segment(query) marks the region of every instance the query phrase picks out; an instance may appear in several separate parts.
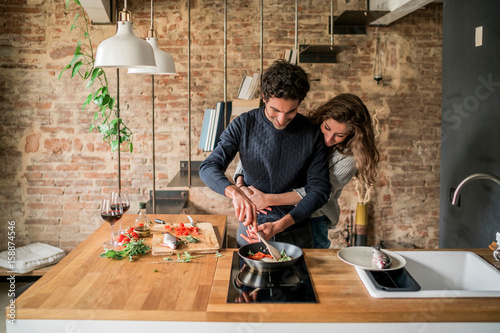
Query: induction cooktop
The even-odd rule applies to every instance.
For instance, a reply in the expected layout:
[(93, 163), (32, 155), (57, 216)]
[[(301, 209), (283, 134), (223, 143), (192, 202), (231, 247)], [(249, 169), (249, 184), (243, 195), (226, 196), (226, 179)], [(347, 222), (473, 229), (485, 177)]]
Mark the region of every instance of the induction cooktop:
[(228, 291), (227, 303), (317, 303), (317, 299), (314, 290), (305, 261), (303, 256), (297, 260), (293, 266), (278, 272), (263, 272), (256, 269), (245, 264), (236, 251), (233, 252), (230, 281)]

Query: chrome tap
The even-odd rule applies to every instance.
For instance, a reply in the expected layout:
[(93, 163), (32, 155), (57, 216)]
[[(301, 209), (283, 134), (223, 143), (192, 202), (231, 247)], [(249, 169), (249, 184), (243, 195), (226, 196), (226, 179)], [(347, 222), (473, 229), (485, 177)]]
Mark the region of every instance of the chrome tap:
[(466, 184), (472, 181), (480, 179), (487, 179), (492, 181), (499, 185), (500, 185), (500, 178), (497, 177), (489, 174), (483, 173), (476, 173), (467, 177), (459, 184), (454, 192), (451, 203), (451, 204), (456, 206), (459, 193), (465, 184)]
[[(500, 185), (500, 179), (497, 177), (489, 174), (481, 173), (477, 173), (469, 176), (464, 179), (457, 187), (453, 195), (451, 203), (452, 205), (456, 205), (457, 203), (457, 199), (460, 191), (463, 187), (463, 186), (469, 182), (480, 179), (487, 179), (492, 181), (499, 185)], [(493, 255), (496, 261), (500, 261), (500, 244), (498, 244), (498, 242), (500, 239), (500, 233), (497, 233), (497, 245), (493, 253)]]

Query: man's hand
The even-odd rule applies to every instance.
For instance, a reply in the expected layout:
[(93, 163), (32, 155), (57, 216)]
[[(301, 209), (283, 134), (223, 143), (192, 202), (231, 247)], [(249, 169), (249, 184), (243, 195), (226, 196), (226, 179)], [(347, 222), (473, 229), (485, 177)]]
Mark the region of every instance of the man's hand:
[(253, 203), (245, 194), (241, 189), (234, 185), (230, 185), (225, 188), (225, 195), (232, 199), (233, 206), (235, 210), (235, 215), (238, 220), (243, 223), (243, 225), (247, 227), (251, 225), (255, 228), (257, 227), (256, 212), (256, 207)]

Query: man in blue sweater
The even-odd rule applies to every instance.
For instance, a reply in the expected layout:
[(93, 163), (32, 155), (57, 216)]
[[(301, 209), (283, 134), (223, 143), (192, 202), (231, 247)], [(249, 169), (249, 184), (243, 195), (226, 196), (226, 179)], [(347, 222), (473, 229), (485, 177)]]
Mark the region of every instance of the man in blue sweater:
[[(256, 228), (264, 233), (266, 239), (294, 244), (303, 248), (313, 247), (311, 230), (308, 216), (327, 202), (331, 191), (328, 170), (327, 156), (321, 131), (304, 116), (298, 113), (299, 106), (309, 90), (308, 76), (302, 68), (279, 59), (263, 73), (261, 92), (265, 105), (241, 115), (232, 121), (221, 135), (218, 145), (200, 166), (200, 178), (213, 190), (232, 199), (236, 217), (241, 221), (236, 240), (240, 246), (257, 241), (254, 232)], [(249, 190), (235, 185), (223, 174), (238, 152), (243, 166), (245, 185), (254, 187), (266, 193), (282, 193), (289, 192), (296, 188), (305, 187), (307, 195), (295, 206), (275, 206), (266, 214), (257, 215), (255, 205), (244, 193)]]

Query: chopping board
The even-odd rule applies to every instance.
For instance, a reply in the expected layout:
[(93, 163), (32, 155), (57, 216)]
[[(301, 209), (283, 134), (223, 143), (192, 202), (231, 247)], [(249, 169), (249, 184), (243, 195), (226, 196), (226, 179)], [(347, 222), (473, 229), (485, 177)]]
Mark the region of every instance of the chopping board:
[[(167, 232), (164, 225), (154, 225), (153, 230), (152, 255), (162, 255), (166, 256), (179, 253), (182, 254), (186, 251), (192, 254), (197, 253), (216, 253), (220, 249), (218, 241), (212, 225), (211, 223), (198, 222), (196, 225), (199, 230), (199, 235), (194, 237), (199, 238), (200, 242), (183, 244), (174, 249), (169, 248), (171, 247), (161, 245), (164, 237), (163, 233)], [(174, 224), (168, 223), (167, 225), (174, 227), (178, 227), (178, 224)], [(175, 235), (175, 231), (171, 231), (171, 235)]]

